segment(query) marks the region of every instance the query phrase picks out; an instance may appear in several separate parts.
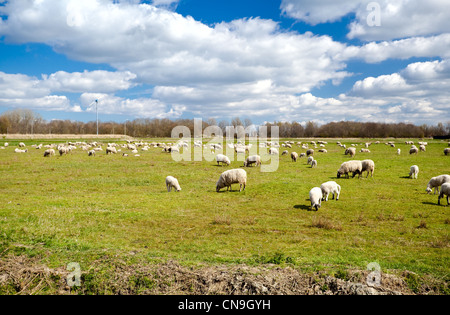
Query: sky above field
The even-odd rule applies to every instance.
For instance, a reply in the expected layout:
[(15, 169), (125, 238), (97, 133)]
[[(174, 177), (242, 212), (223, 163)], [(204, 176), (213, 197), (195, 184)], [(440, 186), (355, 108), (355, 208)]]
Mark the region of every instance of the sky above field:
[(95, 99), (100, 120), (121, 122), (138, 118), (214, 118), (218, 121), (230, 120), (234, 117), (247, 118), (258, 124), (268, 121), (315, 121), (319, 124), (334, 121), (411, 122), (417, 124), (433, 124), (450, 122), (450, 0), (384, 0), (374, 1), (350, 0), (125, 0), (0, 0), (0, 113), (15, 108), (29, 108), (39, 113), (45, 119), (68, 119), (91, 122), (96, 119)]

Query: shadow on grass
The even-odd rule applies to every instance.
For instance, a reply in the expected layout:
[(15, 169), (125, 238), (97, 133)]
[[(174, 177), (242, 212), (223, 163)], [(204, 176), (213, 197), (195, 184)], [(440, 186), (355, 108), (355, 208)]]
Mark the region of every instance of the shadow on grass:
[(400, 176), (399, 178), (407, 179), (411, 179), (411, 177), (409, 176)]
[(311, 209), (312, 208), (308, 205), (294, 205), (294, 208), (297, 209), (305, 210), (310, 211)]
[(440, 206), (442, 206), (442, 202), (441, 205), (437, 205), (439, 204), (437, 202), (433, 202), (425, 201), (427, 202), (422, 202), (422, 204), (427, 205)]

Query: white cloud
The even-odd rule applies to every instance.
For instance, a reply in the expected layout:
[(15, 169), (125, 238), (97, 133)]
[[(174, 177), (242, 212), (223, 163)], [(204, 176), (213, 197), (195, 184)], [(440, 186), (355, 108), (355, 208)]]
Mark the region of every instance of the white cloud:
[(96, 71), (89, 71), (68, 73), (64, 71), (59, 71), (48, 76), (43, 74), (43, 80), (40, 85), (48, 88), (53, 91), (59, 91), (76, 93), (91, 92), (102, 92), (106, 93), (115, 92), (121, 90), (126, 90), (133, 86), (133, 80), (136, 79), (136, 75), (128, 71), (124, 72), (114, 72), (98, 70)]
[[(355, 14), (355, 19), (350, 25), (350, 29), (348, 35), (350, 39), (357, 38), (369, 41), (400, 39), (408, 37), (412, 37), (429, 36), (449, 32), (450, 28), (450, 2), (446, 0), (432, 0), (428, 1), (418, 0), (345, 0), (341, 1), (329, 0), (282, 0), (281, 9), (286, 15), (313, 25), (321, 23), (334, 22), (351, 13)], [(378, 13), (373, 10), (372, 3), (379, 7), (379, 26), (373, 26), (370, 22), (373, 15)]]
[(331, 0), (282, 0), (280, 8), (284, 14), (291, 17), (308, 23), (312, 25), (329, 22), (334, 22), (351, 12), (354, 12), (360, 5), (360, 1), (352, 0), (343, 0), (339, 1)]

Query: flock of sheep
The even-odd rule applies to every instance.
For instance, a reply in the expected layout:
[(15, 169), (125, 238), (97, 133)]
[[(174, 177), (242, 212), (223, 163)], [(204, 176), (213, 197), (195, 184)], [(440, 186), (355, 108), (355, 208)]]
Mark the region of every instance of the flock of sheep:
[[(135, 156), (139, 156), (138, 148), (146, 152), (150, 147), (161, 148), (164, 153), (178, 152), (184, 147), (190, 147), (186, 141), (179, 141), (175, 144), (154, 142), (150, 143), (128, 141), (126, 144), (119, 145), (115, 143), (108, 143), (105, 154), (116, 154), (124, 149), (130, 150)], [(103, 151), (102, 144), (95, 141), (90, 143), (80, 142), (69, 142), (65, 144), (33, 145), (36, 149), (45, 148), (44, 157), (50, 157), (59, 152), (60, 156), (67, 154), (79, 146), (91, 156), (95, 156), (96, 152)], [(328, 201), (329, 194), (333, 194), (333, 199), (339, 200), (341, 188), (335, 181), (328, 181), (310, 190), (309, 195), (312, 209), (319, 210), (322, 201)], [(364, 172), (373, 177), (375, 166), (374, 160), (366, 159), (364, 160), (352, 160), (343, 162), (337, 172), (337, 178), (343, 176), (347, 178), (351, 175), (362, 177)], [(244, 191), (247, 183), (247, 173), (243, 168), (226, 170), (221, 173), (216, 184), (216, 191), (218, 192), (225, 187), (231, 191), (231, 185), (236, 184), (240, 185), (239, 191)], [(434, 194), (439, 193), (438, 204), (440, 204), (440, 199), (447, 195), (447, 202), (449, 206), (450, 184), (450, 175), (444, 174), (431, 178), (425, 191), (430, 194), (434, 188)], [(310, 148), (308, 143), (297, 142), (296, 144), (307, 151), (304, 153), (290, 152), (291, 161), (296, 163), (299, 158), (308, 157), (307, 162), (312, 168), (317, 167), (317, 162), (314, 158), (314, 149)], [(173, 189), (178, 192), (182, 190), (177, 179), (172, 176), (166, 176), (165, 182), (168, 193)], [(239, 142), (235, 145), (227, 144), (238, 154), (244, 154), (250, 151), (251, 146)], [(244, 167), (261, 165), (261, 157), (257, 155), (249, 155), (244, 162)], [(412, 144), (408, 154), (416, 154), (420, 151), (426, 151), (427, 142), (419, 142), (419, 148), (416, 147), (412, 141), (406, 141), (405, 144)], [(268, 148), (268, 154), (278, 154), (279, 143), (263, 142), (258, 146)], [(337, 145), (345, 149), (344, 154), (353, 158), (356, 154), (356, 144), (351, 144), (349, 148), (337, 141)], [(229, 157), (223, 154), (217, 154), (215, 158), (218, 165), (231, 165)], [(309, 143), (315, 147), (319, 146), (318, 152), (327, 153), (325, 146), (328, 142), (322, 141), (313, 141)], [(416, 164), (410, 167), (409, 178), (418, 179), (419, 168)], [(22, 141), (15, 150), (16, 153), (28, 153), (26, 146)], [(289, 149), (294, 145), (294, 141), (286, 141), (280, 145)], [(222, 150), (222, 144), (210, 144), (210, 150)], [(359, 152), (370, 153), (369, 146), (373, 143), (365, 143), (365, 147)], [(200, 141), (194, 141), (194, 147), (203, 146), (205, 148), (209, 148)], [(444, 148), (444, 155), (450, 155), (450, 148)], [(385, 144), (394, 147), (396, 146), (392, 141)], [(288, 151), (284, 150), (281, 155), (288, 155)], [(397, 154), (401, 155), (401, 149), (397, 149)], [(2, 149), (7, 147), (9, 143), (5, 143)], [(122, 153), (125, 158), (129, 153)], [(381, 143), (377, 140), (376, 144)]]

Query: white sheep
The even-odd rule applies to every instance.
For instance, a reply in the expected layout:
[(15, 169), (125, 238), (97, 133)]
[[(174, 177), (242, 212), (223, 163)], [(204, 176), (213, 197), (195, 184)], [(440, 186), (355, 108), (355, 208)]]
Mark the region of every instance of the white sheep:
[(355, 147), (350, 147), (345, 150), (345, 155), (351, 155), (349, 156), (354, 157), (356, 153), (356, 151)]
[(23, 150), (16, 148), (15, 151), (15, 153), (25, 153), (29, 151), (27, 149)]
[(313, 160), (311, 163), (311, 168), (317, 167), (317, 160)]
[(221, 188), (227, 187), (227, 191), (230, 190), (231, 192), (231, 185), (239, 182), (240, 188), (239, 192), (240, 191), (245, 190), (247, 179), (247, 174), (245, 170), (241, 169), (232, 169), (224, 172), (220, 175), (219, 179), (216, 184), (216, 191), (219, 192)]
[(247, 158), (244, 162), (244, 167), (247, 167), (253, 165), (251, 164), (255, 164), (255, 166), (261, 165), (261, 159), (259, 155), (254, 155), (247, 157)]
[(307, 164), (310, 165), (311, 165), (312, 161), (314, 161), (314, 160), (313, 156), (309, 156), (307, 160)]
[(269, 150), (269, 154), (272, 155), (278, 155), (279, 153), (277, 149), (275, 148), (270, 148)]
[(361, 177), (362, 171), (362, 162), (357, 160), (350, 160), (352, 161), (347, 161), (341, 164), (341, 165), (337, 172), (337, 178), (339, 178), (344, 175), (345, 175), (346, 178), (349, 178), (349, 173), (353, 173), (353, 178), (358, 173)]
[(440, 199), (444, 197), (445, 194), (447, 197), (447, 206), (450, 205), (449, 201), (450, 191), (450, 182), (447, 182), (442, 184), (440, 193), (438, 199), (438, 205), (440, 205)]
[(175, 177), (171, 176), (167, 176), (165, 180), (167, 191), (170, 192), (172, 188), (175, 188), (175, 191), (179, 192), (180, 190), (181, 192), (181, 188), (178, 181)]
[(95, 150), (89, 150), (88, 152), (88, 156), (95, 156), (96, 152)]
[(366, 160), (361, 161), (362, 167), (361, 174), (361, 176), (363, 172), (367, 172), (367, 174), (366, 178), (367, 178), (370, 172), (371, 177), (373, 177), (374, 170), (375, 168), (375, 164), (373, 160), (368, 159)]
[(409, 154), (416, 154), (420, 151), (416, 148), (418, 147), (412, 147), (409, 152)]
[(231, 163), (230, 158), (229, 160), (228, 156), (221, 154), (217, 154), (216, 156), (216, 160), (217, 164), (222, 163), (222, 167), (225, 162), (226, 165), (230, 165)]
[(21, 147), (25, 147), (26, 145), (22, 142), (20, 142), (18, 146)]
[(333, 194), (333, 198), (334, 200), (336, 195), (336, 201), (340, 199), (339, 198), (341, 190), (341, 186), (334, 181), (329, 181), (322, 184), (321, 183), (320, 189), (321, 187), (323, 197), (322, 200), (327, 201), (328, 201), (328, 197), (330, 193)]
[(310, 190), (309, 194), (311, 205), (311, 210), (314, 209), (317, 211), (321, 206), (321, 202), (323, 197), (322, 191), (320, 187), (315, 187)]
[(434, 187), (434, 194), (436, 194), (436, 190), (439, 194), (439, 188), (442, 184), (450, 182), (450, 175), (444, 174), (442, 175), (441, 175), (434, 177), (431, 178), (427, 185), (426, 191), (427, 193), (431, 193), (431, 192)]
[(370, 151), (371, 150), (362, 148), (360, 151), (360, 152), (365, 153), (370, 153)]
[(419, 146), (420, 151), (425, 152), (426, 150), (425, 144), (424, 146), (423, 144)]
[(286, 155), (290, 153), (286, 150), (285, 149), (282, 153), (282, 157), (284, 155)]
[(419, 171), (419, 167), (416, 165), (414, 165), (410, 167), (409, 177), (412, 178), (413, 178), (417, 179)]
[(401, 150), (400, 147), (397, 151), (397, 155), (400, 155), (401, 154)]
[(107, 147), (106, 150), (106, 154), (117, 154), (117, 149), (114, 147)]
[(291, 153), (291, 158), (293, 162), (296, 162), (299, 156), (298, 157), (298, 153), (294, 152)]
[(314, 150), (312, 149), (308, 149), (306, 152), (306, 154), (307, 156), (314, 155)]
[(53, 149), (48, 149), (44, 151), (44, 157), (47, 157), (55, 155), (55, 150)]
[(450, 148), (445, 148), (444, 151), (445, 156), (446, 155), (450, 155)]

